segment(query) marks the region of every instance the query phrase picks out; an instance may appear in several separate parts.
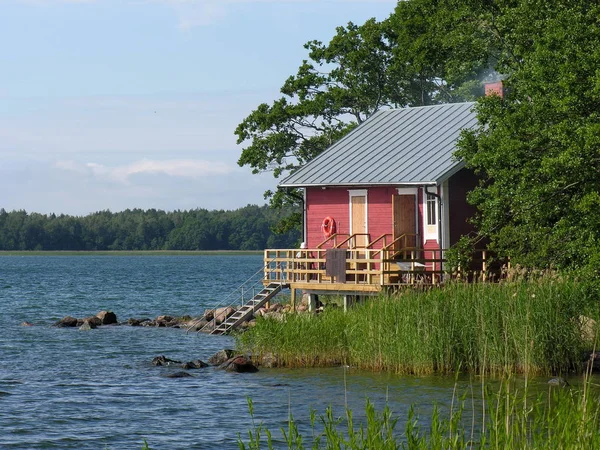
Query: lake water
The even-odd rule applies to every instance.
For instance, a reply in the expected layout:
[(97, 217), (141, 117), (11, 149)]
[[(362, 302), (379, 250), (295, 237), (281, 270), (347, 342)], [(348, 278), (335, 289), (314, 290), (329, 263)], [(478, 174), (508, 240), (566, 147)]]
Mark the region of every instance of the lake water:
[[(387, 401), (395, 413), (404, 419), (411, 404), (419, 404), (418, 410), (426, 419), (435, 403), (447, 408), (452, 402), (454, 388), (463, 393), (472, 385), (471, 380), (440, 377), (399, 377), (389, 374), (366, 373), (347, 368), (298, 370), (264, 369), (254, 374), (232, 374), (210, 368), (191, 372), (194, 378), (171, 379), (164, 376), (175, 369), (151, 366), (152, 357), (163, 354), (177, 360), (207, 359), (217, 351), (235, 345), (231, 337), (190, 333), (177, 329), (118, 326), (85, 331), (51, 327), (54, 322), (63, 316), (86, 317), (105, 309), (114, 311), (121, 322), (130, 317), (155, 317), (160, 314), (197, 316), (229, 294), (262, 267), (262, 255), (199, 255), (195, 256), (0, 256), (0, 449), (140, 449), (145, 438), (151, 449), (236, 449), (238, 433), (245, 437), (252, 425), (247, 406), (247, 397), (252, 397), (255, 407), (255, 420), (264, 422), (272, 431), (284, 426), (290, 410), (304, 431), (308, 430), (310, 408), (322, 412), (331, 404), (336, 415), (343, 415), (345, 403), (353, 408), (356, 416), (361, 418), (368, 397), (381, 409)], [(34, 327), (19, 326), (24, 321), (34, 322)]]

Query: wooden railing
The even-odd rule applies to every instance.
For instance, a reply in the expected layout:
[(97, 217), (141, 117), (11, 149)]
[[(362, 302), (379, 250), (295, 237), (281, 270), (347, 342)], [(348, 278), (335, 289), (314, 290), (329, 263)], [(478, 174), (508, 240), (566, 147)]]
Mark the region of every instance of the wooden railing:
[(487, 255), (485, 250), (477, 251), (472, 260), (473, 267), (463, 270), (459, 268), (453, 273), (449, 273), (445, 256), (446, 250), (431, 250), (405, 247), (399, 250), (393, 249), (393, 242), (386, 248), (346, 248), (345, 271), (343, 279), (336, 279), (326, 270), (327, 258), (327, 249), (318, 248), (312, 249), (296, 249), (264, 250), (265, 266), (264, 281), (281, 281), (289, 284), (296, 283), (335, 283), (386, 286), (409, 284), (438, 284), (451, 277), (467, 278), (476, 273), (484, 280), (490, 277), (487, 271)]

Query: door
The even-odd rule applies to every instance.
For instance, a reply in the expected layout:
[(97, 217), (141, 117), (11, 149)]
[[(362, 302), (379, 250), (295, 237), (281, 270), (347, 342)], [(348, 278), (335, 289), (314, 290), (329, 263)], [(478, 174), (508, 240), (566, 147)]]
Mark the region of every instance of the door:
[(368, 246), (367, 231), (367, 222), (366, 199), (366, 195), (351, 195), (351, 234), (358, 234), (362, 233), (362, 235), (356, 236), (353, 243), (355, 248), (364, 248)]
[(406, 237), (395, 244), (394, 249), (398, 251), (406, 247), (416, 247), (416, 236), (417, 231), (416, 220), (416, 195), (408, 194), (404, 195), (393, 195), (392, 201), (393, 217), (393, 238), (394, 240), (406, 233)]

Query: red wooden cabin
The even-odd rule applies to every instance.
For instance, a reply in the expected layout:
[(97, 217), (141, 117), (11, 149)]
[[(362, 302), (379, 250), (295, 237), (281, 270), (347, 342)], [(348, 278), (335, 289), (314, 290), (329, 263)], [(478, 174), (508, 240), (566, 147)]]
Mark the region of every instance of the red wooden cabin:
[[(306, 249), (270, 250), (265, 251), (266, 279), (282, 278), (293, 287), (312, 291), (335, 290), (342, 292), (376, 292), (384, 287), (409, 282), (438, 282), (444, 275), (444, 251), (457, 242), (460, 237), (474, 231), (468, 220), (475, 212), (466, 200), (467, 192), (476, 185), (477, 179), (453, 154), (461, 131), (475, 126), (477, 121), (472, 102), (380, 111), (313, 160), (281, 182), (279, 188), (301, 188), (304, 193), (304, 239)], [(333, 274), (326, 266), (333, 265), (334, 252), (328, 249), (345, 249), (346, 276), (340, 272), (339, 263)]]

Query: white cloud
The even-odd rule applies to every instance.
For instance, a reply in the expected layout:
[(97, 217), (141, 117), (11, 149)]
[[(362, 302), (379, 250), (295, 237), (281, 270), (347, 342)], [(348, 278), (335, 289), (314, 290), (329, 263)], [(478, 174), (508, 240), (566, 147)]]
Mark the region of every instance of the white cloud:
[(222, 162), (189, 159), (173, 160), (154, 160), (145, 159), (128, 164), (115, 166), (113, 167), (91, 162), (83, 164), (71, 160), (59, 161), (54, 164), (54, 167), (63, 170), (96, 177), (96, 178), (105, 179), (129, 185), (131, 176), (143, 174), (154, 175), (159, 174), (163, 174), (175, 177), (192, 178), (197, 178), (214, 175), (224, 175), (229, 174), (239, 169), (231, 167)]

